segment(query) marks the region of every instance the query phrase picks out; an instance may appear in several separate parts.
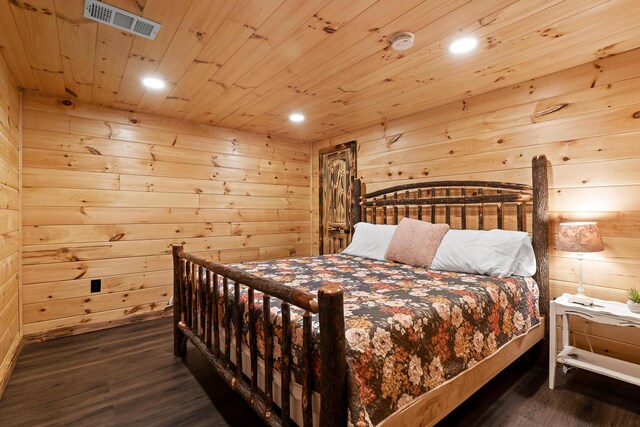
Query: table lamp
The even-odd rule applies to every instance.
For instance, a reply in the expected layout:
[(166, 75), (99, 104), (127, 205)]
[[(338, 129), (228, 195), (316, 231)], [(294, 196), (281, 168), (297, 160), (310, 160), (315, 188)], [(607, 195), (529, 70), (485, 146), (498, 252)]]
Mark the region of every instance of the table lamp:
[(585, 305), (590, 305), (594, 302), (584, 294), (583, 279), (583, 254), (586, 252), (598, 252), (604, 250), (603, 242), (596, 222), (569, 222), (560, 224), (556, 246), (557, 250), (577, 253), (577, 257), (579, 261), (579, 283), (576, 295), (569, 295), (569, 302)]

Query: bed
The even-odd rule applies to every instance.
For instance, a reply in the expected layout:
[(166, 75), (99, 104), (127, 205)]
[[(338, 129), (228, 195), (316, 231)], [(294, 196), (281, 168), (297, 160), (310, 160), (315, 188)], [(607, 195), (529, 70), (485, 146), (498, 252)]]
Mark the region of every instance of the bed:
[(536, 156), (532, 163), (532, 185), (478, 181), (423, 182), (366, 192), (363, 184), (355, 181), (355, 222), (396, 224), (404, 217), (450, 223), (453, 228), (472, 229), (499, 228), (531, 231), (537, 267), (534, 277), (510, 277), (501, 279), (469, 274), (428, 270), (385, 261), (377, 261), (342, 254), (228, 265), (217, 264), (185, 252), (181, 246), (174, 246), (174, 355), (184, 357), (188, 339), (203, 353), (221, 377), (259, 413), (268, 425), (433, 425), (519, 356), (544, 339), (548, 304), (547, 167), (545, 156)]

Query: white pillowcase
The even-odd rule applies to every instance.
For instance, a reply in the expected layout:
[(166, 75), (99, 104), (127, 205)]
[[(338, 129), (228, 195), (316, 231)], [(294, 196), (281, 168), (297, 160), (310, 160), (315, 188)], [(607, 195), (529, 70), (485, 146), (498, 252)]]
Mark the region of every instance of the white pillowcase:
[(355, 231), (351, 243), (342, 253), (344, 254), (379, 260), (384, 260), (386, 252), (397, 226), (395, 225), (377, 225), (361, 222), (354, 225)]
[(515, 275), (520, 276), (532, 276), (536, 270), (536, 262), (530, 237), (524, 232), (501, 230), (449, 230), (442, 240), (431, 265), (432, 269), (487, 275), (495, 277), (503, 278)]

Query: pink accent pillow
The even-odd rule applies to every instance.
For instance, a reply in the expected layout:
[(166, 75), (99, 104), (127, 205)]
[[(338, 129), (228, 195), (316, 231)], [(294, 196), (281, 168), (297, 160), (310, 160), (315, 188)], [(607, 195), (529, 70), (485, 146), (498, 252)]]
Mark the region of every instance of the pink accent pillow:
[(448, 224), (433, 224), (428, 222), (407, 218), (406, 217), (401, 220), (394, 233), (385, 255), (385, 259), (418, 267), (430, 268), (437, 250), (444, 236), (450, 228)]

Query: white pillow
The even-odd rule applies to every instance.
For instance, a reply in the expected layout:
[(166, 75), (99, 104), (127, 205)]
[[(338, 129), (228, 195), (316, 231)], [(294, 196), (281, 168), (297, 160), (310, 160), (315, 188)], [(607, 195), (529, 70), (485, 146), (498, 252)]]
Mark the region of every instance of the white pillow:
[(380, 260), (384, 260), (386, 251), (397, 226), (395, 225), (377, 225), (361, 222), (354, 226), (355, 230), (351, 244), (341, 253), (345, 254)]
[(527, 235), (527, 238), (523, 240), (520, 250), (516, 256), (517, 260), (512, 275), (517, 276), (533, 276), (536, 272), (537, 268), (535, 254), (532, 243), (531, 237)]
[(532, 276), (536, 270), (535, 257), (530, 237), (524, 232), (501, 230), (449, 230), (443, 239), (437, 251), (431, 266), (432, 269), (479, 274), (502, 278), (514, 275), (523, 276)]

